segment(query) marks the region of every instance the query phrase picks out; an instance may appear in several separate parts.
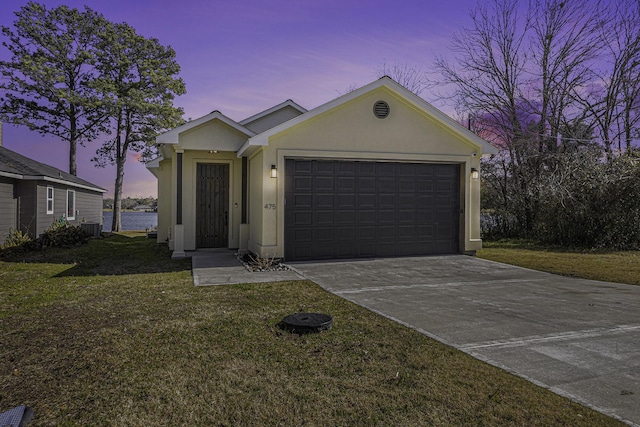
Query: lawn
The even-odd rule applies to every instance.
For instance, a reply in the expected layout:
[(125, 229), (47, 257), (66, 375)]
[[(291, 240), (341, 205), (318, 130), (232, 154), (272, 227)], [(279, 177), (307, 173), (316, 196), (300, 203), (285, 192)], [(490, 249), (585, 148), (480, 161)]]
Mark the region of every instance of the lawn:
[(491, 260), (562, 275), (580, 277), (589, 279), (640, 285), (640, 251), (615, 252), (574, 250), (541, 246), (525, 241), (499, 241), (497, 242), (483, 242), (483, 249), (478, 252), (478, 257)]
[[(623, 424), (480, 361), (331, 294), (309, 281), (205, 287), (193, 287), (189, 261), (171, 261), (168, 250), (135, 233), (125, 233), (89, 242), (88, 246), (65, 250), (39, 252), (19, 262), (0, 261), (0, 411), (24, 404), (35, 409), (33, 425), (212, 426), (343, 426), (347, 425), (412, 426), (497, 426), (607, 426)], [(317, 311), (333, 315), (334, 328), (320, 334), (300, 336), (281, 331), (276, 325), (284, 316), (299, 311)]]

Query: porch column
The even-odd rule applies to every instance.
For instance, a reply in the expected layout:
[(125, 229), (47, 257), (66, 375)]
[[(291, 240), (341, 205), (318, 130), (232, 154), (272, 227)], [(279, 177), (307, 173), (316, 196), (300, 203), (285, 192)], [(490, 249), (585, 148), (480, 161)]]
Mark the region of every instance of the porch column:
[(184, 249), (184, 238), (183, 213), (183, 208), (182, 204), (183, 196), (183, 154), (184, 150), (180, 149), (176, 151), (176, 223), (174, 227), (174, 250), (172, 254), (172, 258), (184, 258), (186, 255)]
[(248, 204), (248, 161), (247, 157), (242, 157), (242, 189), (241, 202), (242, 206), (241, 215), (241, 222), (239, 231), (239, 252), (244, 253), (248, 251), (249, 230), (249, 226), (247, 218)]
[(241, 223), (246, 225), (247, 221), (247, 203), (248, 181), (248, 164), (247, 157), (242, 157), (242, 195), (241, 201), (242, 205), (241, 214)]
[(176, 217), (176, 225), (182, 225), (182, 214), (183, 206), (182, 208), (183, 188), (183, 164), (183, 150), (177, 152), (176, 160), (177, 164), (177, 191), (176, 210), (177, 208)]

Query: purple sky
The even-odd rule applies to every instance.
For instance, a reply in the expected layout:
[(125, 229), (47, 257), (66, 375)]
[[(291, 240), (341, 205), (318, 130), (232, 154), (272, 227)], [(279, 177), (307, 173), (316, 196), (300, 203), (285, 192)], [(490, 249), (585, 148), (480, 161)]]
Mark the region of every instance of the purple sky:
[[(163, 45), (170, 45), (176, 52), (188, 93), (178, 98), (176, 104), (185, 110), (185, 119), (195, 119), (216, 109), (235, 120), (241, 120), (288, 99), (310, 109), (331, 100), (351, 86), (360, 86), (375, 80), (382, 64), (405, 63), (428, 71), (436, 54), (446, 54), (450, 35), (469, 23), (469, 12), (476, 4), (476, 0), (398, 0), (394, 2), (375, 0), (248, 0), (66, 0), (39, 0), (49, 8), (63, 4), (81, 9), (87, 5), (113, 22), (126, 22), (144, 36), (158, 38)], [(68, 170), (68, 145), (56, 139), (4, 124), (3, 145), (10, 149), (61, 169)], [(105, 197), (112, 197), (115, 174), (115, 168), (97, 169), (89, 160), (99, 146), (98, 141), (78, 149), (78, 175), (108, 190)], [(156, 180), (132, 154), (126, 164), (124, 196), (156, 196)], [(13, 13), (26, 4), (27, 0), (1, 0), (0, 25), (12, 26), (15, 17)], [(0, 46), (0, 57), (8, 60), (8, 52)], [(421, 93), (426, 100), (435, 101), (429, 93)]]

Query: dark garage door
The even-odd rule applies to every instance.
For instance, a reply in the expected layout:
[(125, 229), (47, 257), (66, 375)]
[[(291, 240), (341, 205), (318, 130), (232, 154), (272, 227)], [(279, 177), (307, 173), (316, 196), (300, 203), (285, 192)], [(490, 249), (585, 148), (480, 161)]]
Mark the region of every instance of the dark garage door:
[(285, 259), (298, 260), (405, 256), (458, 253), (460, 208), (459, 183), (459, 165), (448, 164), (401, 163), (286, 159), (285, 171)]

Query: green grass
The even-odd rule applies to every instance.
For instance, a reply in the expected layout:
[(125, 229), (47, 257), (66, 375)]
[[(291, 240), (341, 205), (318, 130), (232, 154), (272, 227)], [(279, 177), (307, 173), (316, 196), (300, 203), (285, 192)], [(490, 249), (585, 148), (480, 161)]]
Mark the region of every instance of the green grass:
[(478, 257), (528, 268), (564, 275), (590, 279), (630, 284), (640, 285), (640, 251), (615, 252), (571, 250), (542, 246), (526, 241), (510, 240), (512, 241), (484, 242), (483, 249), (478, 252)]
[[(617, 421), (577, 404), (328, 293), (309, 281), (206, 287), (193, 287), (189, 261), (170, 261), (168, 250), (133, 232), (96, 240), (84, 247), (38, 253), (20, 262), (0, 262), (0, 411), (24, 404), (34, 408), (36, 416), (32, 425), (111, 425), (134, 426), (188, 425), (217, 426), (342, 426), (346, 425), (413, 426), (497, 426), (600, 426), (621, 425)], [(318, 311), (333, 315), (334, 328), (321, 334), (300, 336), (284, 332), (275, 326), (284, 316), (299, 311)]]

